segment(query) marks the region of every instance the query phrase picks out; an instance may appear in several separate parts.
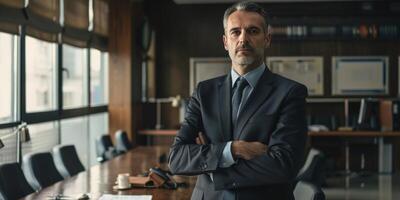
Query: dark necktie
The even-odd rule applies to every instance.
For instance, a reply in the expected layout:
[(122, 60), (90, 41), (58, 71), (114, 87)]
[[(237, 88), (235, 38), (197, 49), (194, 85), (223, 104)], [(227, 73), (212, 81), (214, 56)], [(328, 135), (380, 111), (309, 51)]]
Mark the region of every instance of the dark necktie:
[(241, 103), (242, 99), (243, 92), (244, 88), (248, 85), (248, 83), (246, 79), (240, 76), (236, 82), (236, 86), (232, 97), (232, 121), (233, 127), (235, 127), (238, 114), (239, 111), (240, 113), (239, 107)]
[[(239, 110), (239, 107), (241, 103), (244, 88), (248, 85), (248, 83), (246, 79), (242, 77), (239, 77), (236, 81), (236, 85), (234, 88), (232, 98), (232, 123), (234, 130), (236, 126), (236, 122)], [(223, 200), (235, 200), (236, 198), (236, 196), (235, 191), (231, 190), (224, 190), (223, 193)], [(232, 138), (233, 140), (233, 135)]]

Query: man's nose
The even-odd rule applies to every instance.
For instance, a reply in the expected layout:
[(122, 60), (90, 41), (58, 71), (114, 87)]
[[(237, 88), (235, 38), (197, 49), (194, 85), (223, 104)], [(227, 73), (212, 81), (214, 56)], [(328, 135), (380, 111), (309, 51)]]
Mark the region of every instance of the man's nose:
[(248, 41), (248, 35), (246, 31), (247, 30), (242, 30), (240, 35), (239, 38), (239, 42), (246, 44)]

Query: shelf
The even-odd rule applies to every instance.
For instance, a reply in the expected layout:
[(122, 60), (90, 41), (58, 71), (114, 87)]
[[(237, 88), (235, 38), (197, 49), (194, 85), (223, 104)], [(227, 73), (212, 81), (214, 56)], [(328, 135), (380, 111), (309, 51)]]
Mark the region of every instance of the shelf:
[(318, 132), (308, 132), (308, 135), (311, 137), (398, 137), (400, 136), (400, 132), (398, 131), (394, 132), (392, 131), (322, 131)]

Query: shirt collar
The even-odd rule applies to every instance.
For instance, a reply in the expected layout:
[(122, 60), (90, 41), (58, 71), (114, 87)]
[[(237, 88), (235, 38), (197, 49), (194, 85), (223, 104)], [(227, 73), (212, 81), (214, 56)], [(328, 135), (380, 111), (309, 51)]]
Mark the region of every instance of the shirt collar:
[[(258, 67), (249, 72), (244, 75), (243, 76), (252, 88), (254, 88), (265, 70), (266, 67), (264, 63)], [(240, 76), (232, 67), (231, 69), (232, 87), (233, 87), (236, 81)]]

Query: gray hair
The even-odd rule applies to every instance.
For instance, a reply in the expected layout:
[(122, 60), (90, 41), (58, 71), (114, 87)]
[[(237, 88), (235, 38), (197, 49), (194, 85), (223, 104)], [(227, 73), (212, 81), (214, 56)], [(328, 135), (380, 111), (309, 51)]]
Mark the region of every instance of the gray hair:
[(265, 31), (268, 32), (267, 15), (266, 11), (259, 5), (255, 3), (251, 2), (239, 2), (226, 9), (226, 10), (223, 17), (223, 26), (225, 31), (227, 27), (227, 22), (228, 18), (233, 12), (238, 11), (242, 11), (253, 12), (257, 13), (261, 16), (263, 17), (265, 23), (264, 26)]

